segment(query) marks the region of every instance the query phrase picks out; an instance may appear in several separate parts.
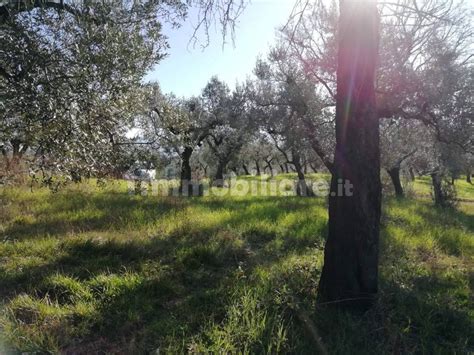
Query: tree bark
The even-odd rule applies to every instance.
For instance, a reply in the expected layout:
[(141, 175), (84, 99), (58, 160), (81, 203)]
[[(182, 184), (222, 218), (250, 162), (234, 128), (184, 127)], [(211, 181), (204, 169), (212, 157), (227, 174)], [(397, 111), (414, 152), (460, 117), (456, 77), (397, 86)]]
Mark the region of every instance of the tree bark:
[[(378, 290), (378, 271), (379, 237), (381, 206), (380, 158), (379, 143), (379, 125), (375, 101), (374, 81), (378, 49), (379, 30), (378, 25), (379, 20), (375, 1), (343, 0), (341, 4), (339, 24), (339, 37), (336, 109), (336, 146), (329, 201), (329, 220), (328, 237), (325, 248), (323, 269), (319, 285), (319, 302), (352, 309), (366, 309), (372, 305)], [(349, 181), (352, 189), (340, 189), (341, 182), (345, 184)]]
[(50, 8), (59, 10), (63, 10), (72, 14), (72, 15), (76, 15), (80, 13), (77, 9), (69, 5), (64, 3), (64, 1), (52, 0), (48, 1), (48, 0), (39, 1), (41, 0), (29, 1), (25, 1), (18, 0), (14, 1), (10, 1), (0, 5), (0, 24), (4, 24), (10, 18), (12, 13), (22, 12), (31, 10), (35, 8)]
[(249, 171), (247, 166), (245, 165), (247, 164), (243, 164), (242, 166), (245, 173), (245, 175), (251, 175)]
[(404, 195), (403, 187), (401, 183), (400, 174), (400, 167), (393, 167), (389, 169), (386, 170), (389, 175), (393, 184), (395, 191), (395, 195), (398, 197), (403, 197)]
[(29, 146), (20, 140), (18, 139), (11, 139), (10, 144), (12, 148), (12, 153), (10, 158), (8, 152), (3, 144), (0, 149), (4, 159), (5, 167), (5, 171), (9, 173), (14, 175), (19, 173), (18, 168), (19, 167), (24, 154), (28, 150)]
[(256, 175), (259, 176), (261, 175), (261, 171), (260, 166), (258, 160), (255, 161), (256, 167)]
[(293, 154), (293, 164), (298, 177), (297, 186), (297, 191), (296, 191), (298, 196), (312, 196), (312, 192), (308, 187), (305, 180), (305, 175), (303, 167), (301, 163), (300, 164), (300, 159), (298, 154)]
[(266, 167), (268, 168), (271, 176), (273, 177), (274, 172), (273, 171), (273, 167), (271, 163), (271, 161), (266, 161), (267, 165)]
[(223, 187), (224, 185), (224, 172), (225, 166), (226, 164), (222, 162), (219, 162), (217, 166), (217, 168), (215, 176), (213, 183), (214, 186), (219, 187)]
[(438, 206), (443, 206), (445, 205), (445, 201), (444, 196), (442, 189), (442, 179), (441, 175), (437, 172), (433, 172), (431, 175), (432, 180), (433, 190), (435, 205)]
[(285, 173), (288, 174), (289, 172), (289, 168), (287, 163), (284, 163)]
[(415, 174), (412, 167), (410, 167), (409, 170), (410, 177), (411, 181), (414, 181), (415, 179)]
[(471, 172), (469, 171), (467, 171), (466, 178), (466, 182), (470, 184), (472, 184), (471, 176)]
[(181, 154), (181, 166), (180, 183), (179, 192), (184, 195), (191, 196), (193, 192), (193, 188), (191, 183), (192, 177), (192, 172), (191, 168), (190, 163), (191, 156), (193, 152), (193, 147), (186, 146)]

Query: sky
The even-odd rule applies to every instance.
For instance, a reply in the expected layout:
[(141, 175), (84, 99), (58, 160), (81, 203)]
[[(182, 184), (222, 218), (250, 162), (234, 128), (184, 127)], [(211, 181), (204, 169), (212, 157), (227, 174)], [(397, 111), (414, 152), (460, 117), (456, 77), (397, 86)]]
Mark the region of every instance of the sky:
[[(269, 47), (276, 41), (275, 28), (285, 24), (293, 8), (295, 0), (252, 0), (238, 19), (235, 31), (235, 41), (233, 46), (231, 42), (222, 47), (222, 36), (217, 29), (210, 32), (210, 44), (202, 50), (198, 45), (193, 49), (189, 42), (194, 28), (192, 23), (195, 19), (191, 13), (191, 18), (178, 29), (164, 28), (164, 33), (168, 38), (169, 45), (168, 56), (164, 59), (146, 76), (145, 81), (158, 81), (164, 94), (172, 92), (178, 96), (188, 97), (194, 95), (199, 95), (211, 76), (215, 75), (233, 88), (237, 82), (242, 82), (251, 74), (258, 56), (266, 57)], [(202, 41), (206, 39), (201, 35)]]

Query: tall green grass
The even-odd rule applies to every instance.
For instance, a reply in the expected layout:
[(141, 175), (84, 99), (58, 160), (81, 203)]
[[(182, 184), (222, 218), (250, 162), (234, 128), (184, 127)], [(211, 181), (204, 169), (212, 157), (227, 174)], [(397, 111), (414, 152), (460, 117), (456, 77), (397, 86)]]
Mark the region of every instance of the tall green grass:
[[(54, 194), (45, 189), (10, 188), (1, 190), (0, 225), (0, 353), (51, 352), (92, 353), (100, 351), (133, 353), (170, 352), (315, 353), (312, 339), (295, 313), (296, 307), (306, 313), (316, 325), (326, 348), (332, 353), (384, 353), (388, 352), (421, 353), (469, 352), (474, 350), (473, 330), (474, 203), (463, 203), (455, 210), (437, 210), (427, 198), (385, 199), (381, 239), (380, 294), (376, 307), (364, 314), (349, 314), (316, 304), (317, 285), (322, 266), (324, 241), (327, 231), (327, 201), (323, 198), (305, 198), (278, 196), (238, 196), (189, 198), (129, 195), (124, 182), (112, 182), (99, 189), (92, 181), (78, 185), (73, 185)], [(466, 186), (466, 198), (474, 199), (474, 193)]]

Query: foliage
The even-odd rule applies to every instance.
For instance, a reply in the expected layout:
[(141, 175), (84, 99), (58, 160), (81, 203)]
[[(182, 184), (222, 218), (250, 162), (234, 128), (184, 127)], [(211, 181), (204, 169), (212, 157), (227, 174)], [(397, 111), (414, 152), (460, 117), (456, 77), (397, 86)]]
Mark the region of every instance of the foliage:
[(111, 167), (109, 158), (114, 156), (115, 144), (126, 132), (131, 120), (142, 107), (140, 81), (147, 71), (164, 56), (166, 43), (161, 33), (161, 27), (156, 17), (149, 17), (145, 20), (128, 8), (126, 2), (112, 3), (93, 2), (79, 14), (38, 8), (12, 16), (2, 27), (2, 36), (5, 42), (1, 55), (2, 76), (0, 82), (3, 109), (1, 118), (2, 134), (0, 140), (6, 150), (15, 140), (28, 148), (33, 171), (59, 172), (68, 175), (73, 171), (78, 172), (97, 173)]
[(0, 19), (2, 46), (0, 53), (0, 91), (2, 98), (0, 120), (0, 145), (4, 158), (12, 162), (27, 157), (32, 173), (48, 182), (52, 174), (98, 176), (108, 174), (115, 169), (114, 165), (122, 152), (118, 146), (127, 141), (126, 134), (136, 117), (148, 108), (143, 100), (146, 96), (141, 88), (141, 81), (147, 72), (165, 56), (167, 48), (166, 39), (161, 32), (163, 22), (177, 27), (186, 17), (189, 7), (195, 6), (201, 11), (196, 31), (202, 29), (206, 35), (211, 24), (217, 22), (221, 25), (223, 37), (233, 32), (235, 21), (245, 5), (245, 1), (223, 0), (209, 2), (201, 0), (185, 1), (145, 1), (141, 2), (119, 1), (10, 1), (0, 4)]

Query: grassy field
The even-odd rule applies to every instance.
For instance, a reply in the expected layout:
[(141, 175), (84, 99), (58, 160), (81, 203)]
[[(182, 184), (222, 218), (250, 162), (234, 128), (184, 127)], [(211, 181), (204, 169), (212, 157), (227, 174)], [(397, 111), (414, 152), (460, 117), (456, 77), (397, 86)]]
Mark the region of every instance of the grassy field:
[(91, 183), (70, 186), (54, 194), (46, 189), (0, 189), (0, 353), (42, 352), (85, 353), (180, 353), (184, 352), (315, 353), (312, 339), (300, 319), (302, 314), (309, 316), (317, 327), (325, 346), (331, 354), (364, 353), (464, 353), (474, 351), (474, 188), (461, 180), (455, 182), (464, 201), (454, 210), (435, 209), (429, 199), (429, 181), (421, 178), (412, 189), (422, 197), (401, 199), (384, 198), (381, 241), (380, 296), (375, 307), (365, 314), (347, 314), (315, 303), (327, 222), (326, 199), (277, 196), (241, 196), (186, 198), (127, 195), (125, 183), (113, 182), (100, 189)]

